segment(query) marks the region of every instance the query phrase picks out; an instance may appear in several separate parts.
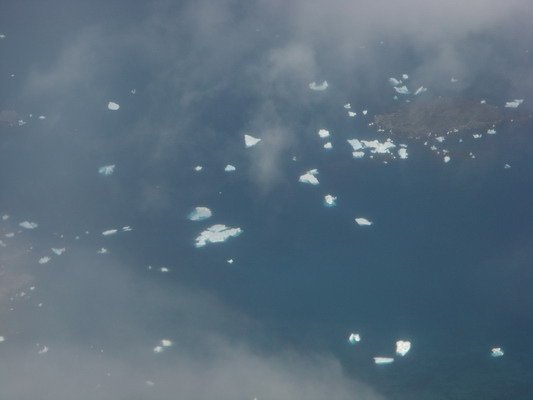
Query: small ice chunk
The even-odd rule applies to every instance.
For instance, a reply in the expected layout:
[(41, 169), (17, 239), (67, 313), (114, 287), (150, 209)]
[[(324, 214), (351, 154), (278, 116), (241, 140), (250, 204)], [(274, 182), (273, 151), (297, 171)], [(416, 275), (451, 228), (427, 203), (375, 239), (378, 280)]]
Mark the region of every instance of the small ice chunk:
[(44, 264), (48, 263), (51, 259), (51, 257), (47, 256), (43, 256), (45, 257), (41, 257), (38, 261), (38, 263), (42, 265), (43, 264)]
[(153, 350), (154, 353), (161, 353), (164, 349), (163, 347), (158, 345), (159, 346), (154, 347)]
[(482, 104), (486, 104), (486, 100), (484, 99), (483, 99), (479, 102)]
[(189, 214), (187, 218), (192, 221), (199, 221), (204, 220), (211, 217), (213, 215), (212, 214), (211, 210), (207, 207), (199, 206), (201, 207), (195, 207), (195, 209), (190, 213)]
[(4, 336), (0, 336), (0, 343), (4, 342), (5, 340)]
[(521, 104), (522, 104), (524, 100), (522, 99), (514, 99), (516, 100), (506, 102), (505, 107), (508, 108), (516, 108)]
[(368, 111), (368, 109), (367, 111), (366, 109), (362, 111), (363, 116), (364, 115), (367, 115)]
[(363, 158), (365, 154), (363, 151), (356, 151), (352, 152), (353, 159), (354, 158)]
[(363, 144), (357, 139), (348, 139), (347, 142), (351, 145), (353, 150), (356, 151), (362, 149), (363, 149)]
[(323, 81), (323, 82), (319, 84), (314, 81), (309, 84), (309, 88), (312, 90), (317, 91), (323, 91), (327, 89), (329, 85), (328, 84), (326, 80)]
[(308, 171), (304, 174), (299, 177), (299, 182), (314, 185), (318, 185), (319, 181), (316, 177), (317, 173), (318, 175), (318, 171), (317, 169), (313, 169)]
[(107, 254), (110, 252), (107, 249), (102, 247), (101, 249), (97, 251), (97, 254)]
[(167, 339), (162, 339), (160, 343), (161, 343), (161, 346), (166, 347), (171, 347), (172, 345), (173, 344), (171, 340)]
[(356, 219), (355, 217), (355, 222), (360, 226), (368, 226), (373, 225), (373, 222), (363, 217), (357, 217)]
[(445, 141), (445, 137), (441, 136), (437, 137), (434, 139), (441, 143)]
[(447, 163), (452, 159), (447, 155), (443, 157), (444, 162)]
[(216, 243), (225, 242), (228, 238), (233, 237), (237, 237), (243, 232), (241, 228), (230, 228), (225, 225), (221, 224), (216, 224), (201, 232), (199, 236), (196, 239), (195, 247), (199, 248), (202, 247), (209, 243)]
[(227, 262), (229, 264), (233, 264), (234, 262), (234, 260), (232, 259), (228, 259)]
[(46, 354), (49, 350), (50, 349), (46, 346), (43, 346), (38, 352), (39, 355)]
[(262, 139), (251, 136), (252, 135), (245, 134), (244, 137), (245, 143), (245, 147), (248, 148), (254, 146), (262, 140)]
[(318, 132), (319, 137), (322, 138), (326, 138), (330, 136), (330, 132), (328, 130), (324, 129), (320, 129)]
[(454, 77), (451, 77), (450, 82), (453, 83), (459, 82), (458, 81), (458, 79)]
[(230, 164), (229, 164), (224, 168), (225, 172), (232, 172), (236, 170), (236, 167)]
[(4, 221), (5, 221), (9, 219), (9, 215), (7, 214), (3, 214), (5, 215), (2, 215), (1, 219)]
[(336, 203), (337, 197), (329, 194), (324, 196), (324, 205), (327, 207), (332, 207), (336, 206)]
[(411, 343), (410, 341), (406, 341), (400, 340), (396, 342), (396, 353), (401, 356), (405, 356), (409, 351), (411, 348)]
[(47, 116), (41, 115), (37, 118), (40, 120), (43, 120), (47, 118), (45, 117)]
[(196, 172), (200, 172), (203, 168), (202, 166), (198, 165), (194, 167), (194, 169)]
[(394, 358), (388, 357), (374, 357), (374, 360), (375, 364), (389, 364), (394, 362)]
[(402, 82), (399, 80), (393, 77), (392, 77), (388, 79), (389, 83), (393, 86), (397, 86), (401, 84)]
[(398, 154), (401, 159), (406, 159), (408, 158), (408, 154), (406, 149), (405, 148), (401, 148), (398, 150)]
[(427, 91), (427, 88), (423, 87), (425, 86), (421, 86), (415, 91), (414, 95), (418, 95)]
[(4, 34), (0, 34), (0, 39), (5, 39), (6, 37), (6, 35)]
[(333, 147), (331, 142), (328, 142), (323, 145), (324, 148), (330, 150), (328, 149), (332, 149), (332, 147)]
[(66, 250), (66, 248), (51, 248), (52, 252), (59, 256), (63, 254)]
[(162, 267), (158, 270), (163, 273), (167, 273), (169, 272), (169, 268), (165, 267)]
[(113, 174), (115, 169), (115, 165), (113, 163), (112, 165), (108, 165), (100, 167), (98, 170), (98, 171), (101, 175), (108, 176)]
[(405, 86), (398, 87), (394, 87), (395, 91), (399, 94), (406, 95), (410, 93), (407, 87), (404, 85)]
[(406, 74), (403, 74), (402, 77), (402, 79), (406, 80), (410, 77)]
[(473, 134), (473, 136), (472, 134), (473, 138), (478, 139), (482, 137), (482, 134)]
[(361, 341), (361, 339), (360, 334), (356, 333), (351, 333), (348, 338), (348, 342), (352, 345), (354, 345), (359, 342)]
[(119, 104), (112, 101), (110, 101), (107, 106), (109, 110), (114, 111), (118, 110), (120, 107), (120, 105)]
[(511, 167), (511, 165), (506, 163), (504, 166), (504, 169), (510, 169)]
[(152, 387), (156, 384), (154, 382), (150, 380), (146, 380), (145, 383), (147, 386)]
[(352, 111), (348, 111), (348, 116), (352, 118), (356, 116), (357, 114), (357, 113)]
[(491, 349), (491, 356), (494, 357), (502, 357), (504, 354), (503, 350), (499, 347), (496, 347)]
[(24, 221), (20, 223), (19, 222), (19, 226), (25, 229), (31, 230), (37, 228), (38, 226), (38, 224), (33, 222), (28, 221)]
[(116, 229), (108, 229), (110, 230), (103, 231), (102, 234), (104, 236), (108, 236), (116, 234), (119, 231)]
[(487, 134), (493, 135), (496, 134), (496, 130), (492, 128), (487, 130)]
[(123, 228), (122, 226), (122, 231), (125, 232), (130, 232), (134, 229), (131, 228), (131, 226), (124, 226)]
[(350, 103), (346, 103), (343, 107), (346, 109), (351, 109), (351, 104)]

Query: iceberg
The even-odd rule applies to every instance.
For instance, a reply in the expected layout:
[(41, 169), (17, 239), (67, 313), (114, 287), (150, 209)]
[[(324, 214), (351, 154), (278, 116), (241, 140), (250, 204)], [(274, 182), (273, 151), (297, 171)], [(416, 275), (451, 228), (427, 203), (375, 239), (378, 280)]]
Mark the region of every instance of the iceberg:
[(327, 89), (329, 85), (328, 85), (327, 81), (324, 80), (323, 82), (319, 84), (314, 81), (309, 84), (309, 88), (312, 90), (317, 91), (323, 91)]
[(52, 252), (57, 255), (59, 256), (63, 254), (66, 250), (66, 248), (51, 248)]
[(408, 154), (406, 149), (405, 148), (401, 148), (398, 150), (398, 154), (401, 159), (406, 159), (408, 158)]
[(99, 174), (106, 176), (112, 175), (113, 174), (115, 169), (115, 165), (113, 164), (114, 165), (109, 165), (103, 166), (98, 169)]
[(336, 203), (337, 197), (329, 194), (324, 196), (324, 205), (327, 207), (332, 207), (336, 206)]
[(108, 109), (112, 111), (115, 111), (119, 109), (120, 107), (121, 106), (117, 103), (110, 101), (107, 106)]
[(200, 206), (201, 207), (195, 207), (195, 209), (190, 213), (189, 214), (187, 218), (192, 221), (199, 221), (204, 220), (211, 217), (212, 216), (212, 212), (209, 208)]
[(224, 169), (225, 172), (232, 172), (236, 170), (236, 167), (230, 164), (228, 164)]
[(237, 237), (243, 232), (241, 228), (230, 228), (225, 225), (221, 224), (216, 224), (201, 232), (199, 236), (194, 240), (196, 241), (195, 246), (198, 248), (203, 247), (209, 243), (216, 243), (225, 242), (228, 238), (233, 237)]
[(502, 357), (504, 354), (503, 350), (499, 347), (496, 347), (491, 349), (491, 356), (494, 357)]
[(522, 99), (514, 99), (516, 100), (506, 102), (505, 107), (508, 108), (516, 108), (521, 104), (522, 104), (524, 100)]
[(363, 217), (358, 217), (354, 219), (359, 226), (369, 226), (373, 224), (373, 222), (372, 222), (367, 219)]
[(253, 137), (253, 136), (246, 134), (244, 136), (245, 143), (245, 147), (248, 148), (254, 146), (262, 140), (263, 139)]
[(25, 229), (31, 230), (37, 228), (38, 226), (38, 224), (33, 222), (26, 221), (22, 221), (24, 222), (19, 223), (19, 226)]
[(410, 93), (407, 87), (404, 85), (405, 86), (397, 87), (395, 85), (394, 90), (399, 94), (406, 95)]
[(103, 236), (108, 236), (116, 234), (119, 231), (116, 229), (112, 229), (104, 231), (102, 233)]
[(357, 333), (351, 333), (348, 338), (348, 342), (352, 345), (354, 345), (362, 340), (359, 334)]
[(374, 357), (374, 360), (375, 364), (389, 364), (394, 362), (394, 358), (386, 357)]
[(396, 342), (396, 354), (401, 355), (399, 356), (404, 356), (410, 351), (411, 347), (411, 343), (410, 341), (406, 341), (400, 340)]
[(332, 149), (332, 147), (333, 147), (331, 142), (328, 142), (326, 143), (322, 146), (326, 149)]
[(317, 169), (313, 169), (308, 171), (304, 174), (299, 177), (299, 182), (314, 185), (318, 185), (319, 181), (316, 177), (317, 173), (318, 175), (318, 171)]
[(320, 129), (318, 132), (319, 137), (322, 138), (326, 138), (330, 136), (330, 132), (328, 130), (324, 129)]
[(425, 86), (421, 86), (415, 91), (414, 95), (418, 95), (427, 91), (427, 88), (423, 87)]
[(38, 261), (39, 264), (44, 264), (48, 263), (51, 259), (51, 257), (47, 256), (43, 256), (45, 257), (41, 257)]

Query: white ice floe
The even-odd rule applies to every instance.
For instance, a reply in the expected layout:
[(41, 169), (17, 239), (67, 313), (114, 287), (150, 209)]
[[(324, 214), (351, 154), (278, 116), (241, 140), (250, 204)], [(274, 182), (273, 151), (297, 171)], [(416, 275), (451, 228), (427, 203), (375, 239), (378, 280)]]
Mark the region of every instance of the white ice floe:
[(51, 248), (52, 252), (57, 255), (59, 256), (63, 254), (66, 250), (66, 248)]
[(161, 346), (166, 347), (171, 347), (172, 345), (173, 344), (171, 340), (167, 339), (162, 339), (160, 343), (161, 343)]
[(199, 165), (198, 165), (194, 167), (194, 169), (197, 173), (198, 172), (202, 171), (203, 167)]
[(204, 220), (211, 217), (213, 215), (212, 214), (211, 210), (207, 207), (199, 206), (201, 207), (195, 207), (195, 209), (190, 213), (189, 214), (187, 218), (192, 221), (199, 221)]
[(367, 111), (366, 109), (362, 111), (363, 116), (364, 115), (367, 115), (368, 111), (368, 109)]
[(491, 349), (491, 356), (494, 357), (502, 357), (504, 354), (503, 350), (499, 347), (496, 347)]
[(37, 228), (38, 226), (38, 224), (33, 222), (28, 221), (24, 221), (20, 223), (19, 222), (19, 226), (25, 229), (31, 230)]
[(318, 176), (318, 171), (317, 169), (313, 169), (308, 171), (304, 174), (299, 177), (299, 182), (314, 185), (318, 185), (319, 181), (316, 177), (317, 174)]
[(389, 364), (394, 362), (394, 358), (388, 357), (373, 357), (375, 364)]
[(348, 116), (352, 118), (356, 116), (357, 114), (357, 113), (352, 111), (348, 111)]
[(356, 219), (355, 217), (355, 222), (360, 226), (368, 226), (373, 225), (373, 222), (363, 217), (357, 217)]
[(351, 333), (348, 338), (348, 342), (352, 345), (354, 345), (359, 342), (361, 341), (361, 339), (360, 334), (356, 333)]
[(4, 336), (0, 336), (0, 343), (4, 342), (5, 340)]
[(443, 157), (444, 162), (447, 163), (451, 160), (450, 156), (447, 155)]
[(1, 219), (4, 221), (5, 221), (9, 219), (9, 215), (7, 214), (3, 214), (5, 215), (2, 215)]
[(395, 78), (392, 77), (388, 79), (389, 83), (393, 86), (397, 86), (401, 84), (402, 82), (399, 80)]
[(511, 165), (506, 163), (504, 166), (504, 169), (510, 169), (511, 167)]
[(115, 169), (115, 165), (113, 163), (112, 165), (108, 165), (100, 167), (98, 170), (99, 174), (106, 176), (112, 175), (113, 174)]
[(411, 343), (410, 341), (406, 341), (400, 340), (396, 342), (396, 354), (401, 355), (399, 356), (404, 356), (410, 351), (411, 347)]
[(506, 102), (505, 107), (508, 108), (516, 108), (523, 103), (524, 100), (522, 99), (514, 99), (516, 100)]
[(356, 151), (352, 152), (353, 159), (354, 158), (363, 158), (365, 154), (363, 151)]
[(159, 271), (163, 273), (167, 273), (169, 272), (169, 268), (165, 267), (161, 267), (160, 266)]
[(7, 238), (11, 238), (15, 236), (15, 233), (13, 232), (8, 232), (10, 233), (6, 233), (4, 236)]
[(38, 350), (38, 354), (40, 355), (45, 354), (49, 351), (49, 348), (47, 346), (43, 346), (42, 348)]
[(228, 259), (227, 262), (229, 264), (233, 264), (234, 262), (234, 260), (232, 259)]
[(367, 141), (365, 140), (361, 140), (362, 145), (366, 148), (370, 148), (371, 149), (371, 153), (386, 154), (390, 154), (390, 149), (395, 148), (396, 146), (392, 141), (391, 139), (388, 139), (384, 142), (380, 142), (377, 140)]
[(328, 142), (323, 145), (324, 148), (330, 150), (328, 149), (332, 149), (332, 147), (333, 147), (331, 142)]
[(421, 86), (415, 91), (414, 95), (418, 95), (427, 91), (427, 88), (423, 87), (425, 86)]
[(225, 172), (232, 172), (236, 170), (236, 167), (230, 164), (227, 164), (224, 169)]
[(123, 226), (122, 229), (123, 232), (131, 232), (133, 229), (132, 230), (131, 226)]
[(48, 263), (51, 259), (51, 257), (47, 256), (43, 256), (45, 257), (41, 257), (38, 261), (39, 264), (44, 264)]
[(107, 106), (109, 110), (114, 111), (118, 110), (120, 107), (121, 106), (117, 103), (112, 101), (110, 101)]
[(37, 118), (40, 120), (43, 120), (47, 118), (45, 117), (47, 116), (41, 115)]
[(406, 80), (410, 77), (406, 74), (403, 74), (402, 77), (402, 79)]
[(486, 104), (486, 100), (484, 99), (483, 99), (479, 102), (482, 104)]
[(407, 87), (407, 86), (403, 85), (405, 86), (397, 87), (395, 85), (394, 90), (399, 94), (406, 95), (410, 93)]
[(327, 207), (334, 207), (336, 204), (337, 197), (329, 194), (324, 196), (324, 205)]
[(324, 129), (320, 129), (318, 132), (319, 137), (322, 138), (326, 138), (330, 136), (330, 132), (328, 130)]
[(407, 149), (403, 148), (401, 148), (398, 150), (398, 154), (401, 159), (407, 159), (408, 157)]
[(254, 146), (259, 143), (262, 139), (251, 136), (251, 135), (246, 134), (244, 135), (245, 147), (248, 148)]
[(116, 229), (108, 229), (110, 230), (103, 231), (102, 234), (104, 236), (108, 236), (116, 234), (119, 231)]
[(309, 88), (312, 90), (317, 91), (323, 91), (327, 89), (329, 85), (328, 85), (327, 81), (324, 80), (323, 82), (319, 84), (314, 81), (309, 84)]
[(102, 248), (97, 251), (97, 254), (107, 254), (110, 252), (107, 249), (102, 247)]
[(363, 144), (357, 139), (348, 139), (347, 141), (352, 147), (353, 151), (357, 151), (358, 150), (363, 149)]
[(478, 139), (482, 137), (482, 134), (473, 134), (473, 136), (472, 134), (473, 138)]
[(0, 34), (0, 39), (5, 39), (7, 36), (4, 34)]
[(153, 352), (156, 353), (161, 353), (164, 349), (163, 347), (158, 345), (159, 346), (155, 346), (153, 349)]
[(346, 109), (351, 109), (351, 104), (350, 103), (346, 103), (343, 107)]
[(237, 237), (243, 232), (241, 228), (230, 228), (225, 225), (221, 224), (216, 224), (201, 232), (199, 236), (195, 239), (195, 246), (199, 248), (204, 246), (209, 243), (216, 243), (225, 242), (228, 238), (233, 237)]
[(493, 135), (496, 134), (496, 130), (492, 128), (487, 130), (487, 134)]

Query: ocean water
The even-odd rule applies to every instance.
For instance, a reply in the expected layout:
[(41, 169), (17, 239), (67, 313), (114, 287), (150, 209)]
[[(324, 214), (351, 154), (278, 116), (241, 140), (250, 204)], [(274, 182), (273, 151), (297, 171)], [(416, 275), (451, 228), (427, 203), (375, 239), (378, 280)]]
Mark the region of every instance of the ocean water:
[[(16, 374), (22, 382), (45, 361), (25, 357), (50, 343), (51, 370), (63, 371), (86, 357), (84, 351), (113, 355), (96, 362), (98, 374), (69, 375), (74, 382), (82, 381), (86, 398), (169, 398), (165, 381), (163, 369), (188, 376), (182, 369), (173, 370), (173, 355), (157, 360), (151, 350), (163, 336), (173, 339), (177, 348), (204, 368), (202, 346), (213, 339), (204, 332), (214, 330), (229, 343), (243, 344), (266, 359), (279, 352), (330, 357), (339, 363), (344, 380), (364, 383), (386, 399), (531, 399), (533, 394), (532, 311), (531, 227), (533, 210), (531, 125), (506, 121), (495, 134), (473, 139), (470, 131), (448, 136), (443, 146), (451, 152), (449, 164), (418, 140), (391, 136), (396, 144), (407, 143), (408, 159), (382, 157), (353, 159), (346, 139), (385, 139), (389, 136), (368, 125), (376, 114), (393, 110), (399, 102), (386, 79), (407, 72), (415, 82), (434, 81), (429, 94), (481, 99), (500, 106), (513, 97), (512, 84), (491, 69), (475, 72), (455, 87), (427, 72), (426, 53), (373, 41), (358, 55), (370, 59), (365, 67), (324, 62), (335, 51), (328, 47), (312, 62), (305, 48), (291, 47), (290, 30), (283, 19), (269, 25), (247, 8), (227, 4), (228, 20), (216, 20), (226, 39), (223, 50), (209, 46), (215, 35), (183, 20), (200, 11), (182, 4), (165, 17), (159, 1), (153, 8), (135, 4), (125, 15), (118, 6), (69, 6), (58, 1), (52, 9), (62, 9), (68, 18), (53, 17), (47, 25), (39, 17), (41, 6), (10, 6), (0, 22), (2, 56), (0, 110), (15, 110), (26, 125), (0, 125), (0, 213), (11, 215), (1, 226), (1, 233), (16, 232), (1, 251), (1, 335), (7, 337), (0, 350), (17, 367), (2, 367), (9, 398), (32, 398), (42, 381), (52, 386), (48, 396), (63, 399), (77, 390), (61, 387), (55, 374), (37, 374), (35, 391), (7, 382)], [(482, 34), (463, 45), (462, 61), (469, 66), (481, 43), (489, 42), (502, 57), (527, 67), (532, 57), (522, 57)], [(196, 249), (193, 239), (215, 222), (244, 229), (241, 236)], [(412, 341), (412, 351), (390, 365), (374, 365), (372, 356), (394, 356), (394, 343), (401, 338)], [(155, 379), (154, 391), (135, 391), (134, 397), (122, 388), (130, 379), (142, 386), (147, 378)], [(191, 222), (186, 217), (195, 206), (209, 206), (214, 215), (205, 221)], [(65, 256), (55, 257), (49, 265), (37, 265), (36, 260), (58, 245), (68, 247)], [(298, 177), (312, 168), (318, 169), (319, 186), (299, 184)], [(318, 81), (327, 76), (330, 87), (322, 93), (308, 90), (309, 76)], [(330, 129), (333, 149), (327, 152), (316, 132), (322, 128)], [(133, 364), (147, 374), (140, 379), (119, 375)], [(134, 229), (105, 239), (100, 232), (127, 225)], [(263, 139), (255, 147), (244, 149), (245, 132)], [(116, 170), (109, 178), (98, 175), (98, 167), (116, 163)], [(294, 70), (278, 60), (304, 53)], [(17, 226), (23, 220), (39, 222), (39, 228), (28, 233)], [(353, 347), (346, 341), (351, 331), (361, 333), (362, 341)], [(336, 207), (323, 207), (325, 194), (337, 196)], [(198, 291), (202, 300), (181, 300), (182, 293)], [(122, 107), (114, 113), (106, 109), (107, 101), (117, 101)], [(354, 119), (346, 117), (346, 101), (359, 113)], [(503, 347), (504, 358), (490, 357), (492, 347)], [(357, 226), (355, 217), (369, 218), (373, 226)], [(238, 398), (252, 398), (233, 381)], [(314, 75), (303, 69), (306, 62), (316, 64)], [(236, 165), (236, 172), (224, 173), (225, 164)], [(190, 391), (203, 398), (199, 382)], [(105, 256), (95, 253), (103, 246), (111, 252)], [(280, 397), (267, 391), (258, 399)], [(25, 299), (33, 283), (38, 291)], [(344, 392), (327, 391), (332, 399)], [(250, 36), (241, 41), (240, 28)], [(13, 17), (27, 23), (14, 25)], [(242, 22), (236, 31), (227, 27)]]

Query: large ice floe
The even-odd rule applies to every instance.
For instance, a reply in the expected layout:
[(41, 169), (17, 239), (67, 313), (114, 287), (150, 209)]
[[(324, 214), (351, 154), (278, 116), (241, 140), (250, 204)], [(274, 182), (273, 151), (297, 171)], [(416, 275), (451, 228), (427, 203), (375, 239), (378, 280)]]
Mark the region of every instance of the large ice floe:
[(505, 107), (508, 108), (516, 108), (522, 104), (524, 100), (522, 99), (514, 99), (516, 100), (506, 102)]
[(401, 355), (399, 356), (404, 356), (410, 351), (411, 347), (411, 342), (409, 341), (398, 340), (396, 343), (396, 354)]
[(38, 226), (38, 224), (34, 222), (26, 221), (22, 221), (24, 222), (19, 223), (19, 226), (25, 229), (32, 230), (32, 229), (36, 229)]
[(115, 164), (111, 164), (113, 165), (108, 165), (100, 167), (98, 170), (99, 174), (106, 176), (109, 176), (113, 174), (115, 169)]
[(394, 362), (394, 358), (388, 357), (373, 357), (375, 364), (390, 364)]
[(121, 106), (117, 103), (112, 101), (110, 101), (107, 106), (108, 110), (115, 111), (119, 109), (120, 107)]
[(311, 169), (304, 174), (299, 177), (299, 182), (307, 184), (316, 185), (320, 184), (319, 183), (319, 179), (315, 176), (319, 174), (317, 169)]
[(354, 345), (359, 342), (361, 341), (361, 339), (360, 334), (356, 333), (351, 333), (348, 338), (348, 340), (349, 344)]
[(244, 135), (245, 147), (248, 148), (254, 146), (259, 143), (262, 139), (251, 136), (251, 135), (246, 134)]
[(328, 87), (329, 86), (327, 81), (325, 79), (322, 83), (318, 84), (318, 83), (314, 81), (309, 84), (309, 88), (312, 90), (317, 91), (323, 91), (327, 89)]
[(336, 203), (337, 197), (329, 194), (324, 196), (324, 205), (327, 207), (332, 207), (336, 206)]
[(195, 243), (196, 248), (204, 247), (207, 243), (217, 243), (224, 242), (231, 237), (237, 237), (243, 232), (241, 228), (238, 227), (234, 228), (228, 227), (222, 224), (216, 224), (199, 233), (201, 234), (196, 238)]
[(200, 206), (199, 207), (195, 207), (195, 209), (190, 213), (189, 213), (187, 218), (192, 221), (199, 221), (204, 220), (211, 217), (212, 213), (210, 209), (206, 207)]
[(363, 217), (357, 217), (356, 219), (355, 217), (355, 222), (360, 226), (369, 226), (373, 225), (373, 222)]

